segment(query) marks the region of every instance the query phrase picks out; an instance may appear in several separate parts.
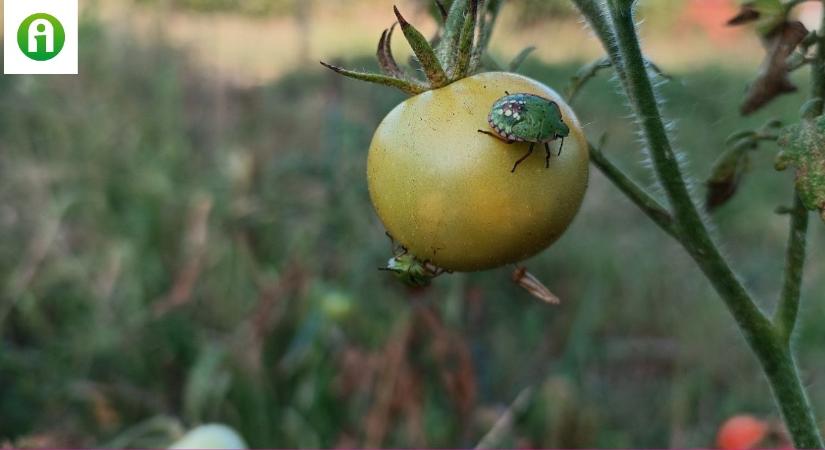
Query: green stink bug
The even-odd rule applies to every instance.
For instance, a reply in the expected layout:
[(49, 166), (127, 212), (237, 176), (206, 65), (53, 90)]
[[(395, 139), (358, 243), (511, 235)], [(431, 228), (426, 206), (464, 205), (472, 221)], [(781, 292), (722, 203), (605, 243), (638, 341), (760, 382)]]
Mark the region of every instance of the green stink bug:
[(514, 164), (511, 172), (532, 153), (536, 143), (544, 144), (546, 155), (545, 161), (548, 168), (551, 154), (549, 143), (556, 139), (562, 139), (557, 153), (560, 155), (565, 137), (569, 135), (570, 129), (564, 122), (558, 105), (553, 101), (537, 95), (525, 93), (519, 93), (511, 94), (505, 91), (506, 95), (498, 99), (493, 105), (487, 121), (493, 132), (478, 129), (478, 132), (492, 136), (508, 144), (516, 142), (530, 142), (529, 151)]
[(395, 256), (389, 259), (386, 267), (378, 269), (380, 270), (389, 271), (394, 273), (395, 277), (407, 285), (413, 287), (421, 287), (428, 286), (432, 279), (446, 272), (445, 270), (436, 266), (428, 261), (421, 261), (413, 255), (409, 253)]

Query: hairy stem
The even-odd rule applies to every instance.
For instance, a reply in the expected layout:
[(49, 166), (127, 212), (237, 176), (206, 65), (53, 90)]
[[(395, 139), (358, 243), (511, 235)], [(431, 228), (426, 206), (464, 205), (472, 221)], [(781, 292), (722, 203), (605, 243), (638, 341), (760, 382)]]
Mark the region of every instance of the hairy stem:
[[(795, 190), (794, 201), (791, 211), (791, 222), (786, 253), (785, 270), (783, 287), (779, 303), (774, 316), (774, 324), (783, 339), (789, 343), (797, 321), (801, 291), (801, 286), (806, 253), (806, 238), (809, 213)], [(812, 115), (817, 116), (823, 114), (825, 94), (825, 11), (822, 12), (821, 24), (817, 42), (817, 50), (811, 66), (812, 77), (811, 84), (812, 88), (811, 99), (820, 99), (813, 107)]]
[(619, 168), (612, 163), (602, 152), (600, 149), (590, 144), (589, 149), (591, 162), (622, 192), (648, 216), (652, 220), (671, 236), (678, 240), (679, 237), (671, 216), (667, 209), (635, 182)]
[(809, 213), (794, 190), (794, 202), (791, 212), (791, 223), (786, 253), (784, 281), (781, 297), (774, 318), (774, 323), (780, 336), (786, 343), (790, 341), (797, 319), (806, 249), (806, 237)]
[(609, 16), (605, 16), (604, 3), (594, 0), (574, 0), (602, 41), (621, 81), (650, 152), (657, 178), (665, 191), (672, 209), (679, 241), (701, 269), (725, 303), (738, 325), (750, 347), (758, 357), (796, 446), (805, 448), (822, 447), (822, 442), (787, 341), (782, 338), (768, 318), (758, 308), (713, 241), (691, 196), (670, 142), (648, 71), (646, 62), (641, 50), (633, 17), (631, 0), (609, 0)]
[(822, 0), (823, 10), (820, 25), (817, 36), (817, 48), (815, 56), (811, 66), (812, 82), (812, 92), (811, 97), (820, 99), (816, 107), (815, 115), (821, 115), (825, 110), (825, 0)]

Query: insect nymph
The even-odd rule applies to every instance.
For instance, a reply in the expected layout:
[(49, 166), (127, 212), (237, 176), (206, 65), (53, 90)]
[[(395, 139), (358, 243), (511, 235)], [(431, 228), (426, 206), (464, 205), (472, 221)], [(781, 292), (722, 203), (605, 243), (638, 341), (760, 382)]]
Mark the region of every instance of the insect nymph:
[(394, 256), (388, 260), (386, 267), (379, 268), (379, 270), (393, 272), (396, 278), (408, 286), (413, 287), (421, 287), (428, 286), (433, 279), (445, 273), (452, 273), (435, 265), (429, 261), (423, 261), (408, 252), (407, 248), (396, 242), (389, 233), (386, 233), (392, 244)]
[(498, 99), (493, 105), (487, 120), (493, 132), (478, 129), (478, 132), (489, 135), (510, 144), (517, 142), (530, 142), (529, 151), (515, 162), (511, 172), (533, 152), (535, 144), (544, 144), (546, 155), (545, 159), (546, 167), (549, 167), (551, 152), (549, 143), (557, 139), (562, 139), (557, 153), (560, 155), (565, 137), (569, 135), (570, 130), (564, 122), (558, 105), (553, 101), (537, 95), (525, 93), (519, 93), (511, 94), (505, 91), (506, 95)]

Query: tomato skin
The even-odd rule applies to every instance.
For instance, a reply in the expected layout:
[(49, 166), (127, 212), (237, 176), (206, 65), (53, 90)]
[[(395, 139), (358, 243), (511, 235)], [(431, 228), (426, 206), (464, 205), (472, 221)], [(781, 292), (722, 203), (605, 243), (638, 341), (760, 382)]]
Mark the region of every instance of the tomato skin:
[(717, 445), (719, 449), (726, 450), (744, 450), (754, 448), (764, 440), (768, 432), (768, 424), (761, 420), (749, 415), (737, 415), (728, 419), (720, 428), (717, 437)]
[[(386, 116), (375, 132), (369, 151), (367, 170), (370, 196), (379, 217), (392, 237), (419, 258), (448, 270), (471, 271), (488, 269), (519, 261), (538, 253), (556, 240), (566, 229), (579, 209), (588, 182), (588, 153), (586, 139), (573, 112), (555, 91), (538, 82), (517, 74), (490, 72), (463, 79), (440, 89), (423, 93), (401, 103)], [(560, 141), (551, 142), (552, 155), (549, 168), (545, 168), (545, 152), (542, 145), (537, 145), (532, 155), (511, 172), (514, 162), (528, 151), (528, 143), (507, 144), (476, 130), (488, 130), (487, 117), (493, 104), (505, 91), (531, 93), (556, 101), (570, 130), (560, 156), (555, 156)]]

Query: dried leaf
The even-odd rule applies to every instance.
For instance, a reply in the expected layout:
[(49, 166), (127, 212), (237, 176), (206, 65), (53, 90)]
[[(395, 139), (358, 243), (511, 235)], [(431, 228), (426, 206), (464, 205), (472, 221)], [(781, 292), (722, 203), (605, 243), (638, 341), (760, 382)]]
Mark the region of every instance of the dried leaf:
[(523, 266), (517, 266), (512, 273), (512, 280), (517, 284), (526, 290), (535, 297), (549, 304), (560, 304), (560, 299), (556, 296), (539, 280)]
[(808, 210), (819, 210), (821, 218), (825, 222), (825, 115), (812, 119), (805, 119), (799, 124), (787, 126), (783, 131), (777, 143), (784, 149), (778, 154), (775, 164), (776, 170), (783, 170), (790, 165), (794, 166), (796, 170), (796, 189), (800, 199)]
[(762, 44), (766, 51), (766, 55), (756, 79), (749, 88), (746, 99), (741, 108), (741, 114), (746, 115), (757, 110), (779, 95), (796, 91), (796, 86), (792, 84), (789, 78), (789, 68), (787, 60), (800, 42), (804, 39), (808, 32), (802, 23), (796, 21), (781, 23), (768, 34), (762, 37)]
[(714, 163), (711, 169), (711, 174), (706, 182), (707, 191), (705, 203), (705, 207), (708, 212), (712, 212), (723, 205), (735, 195), (749, 164), (748, 151), (756, 148), (756, 142), (753, 138), (754, 132), (750, 131), (750, 136), (744, 136), (720, 155)]

